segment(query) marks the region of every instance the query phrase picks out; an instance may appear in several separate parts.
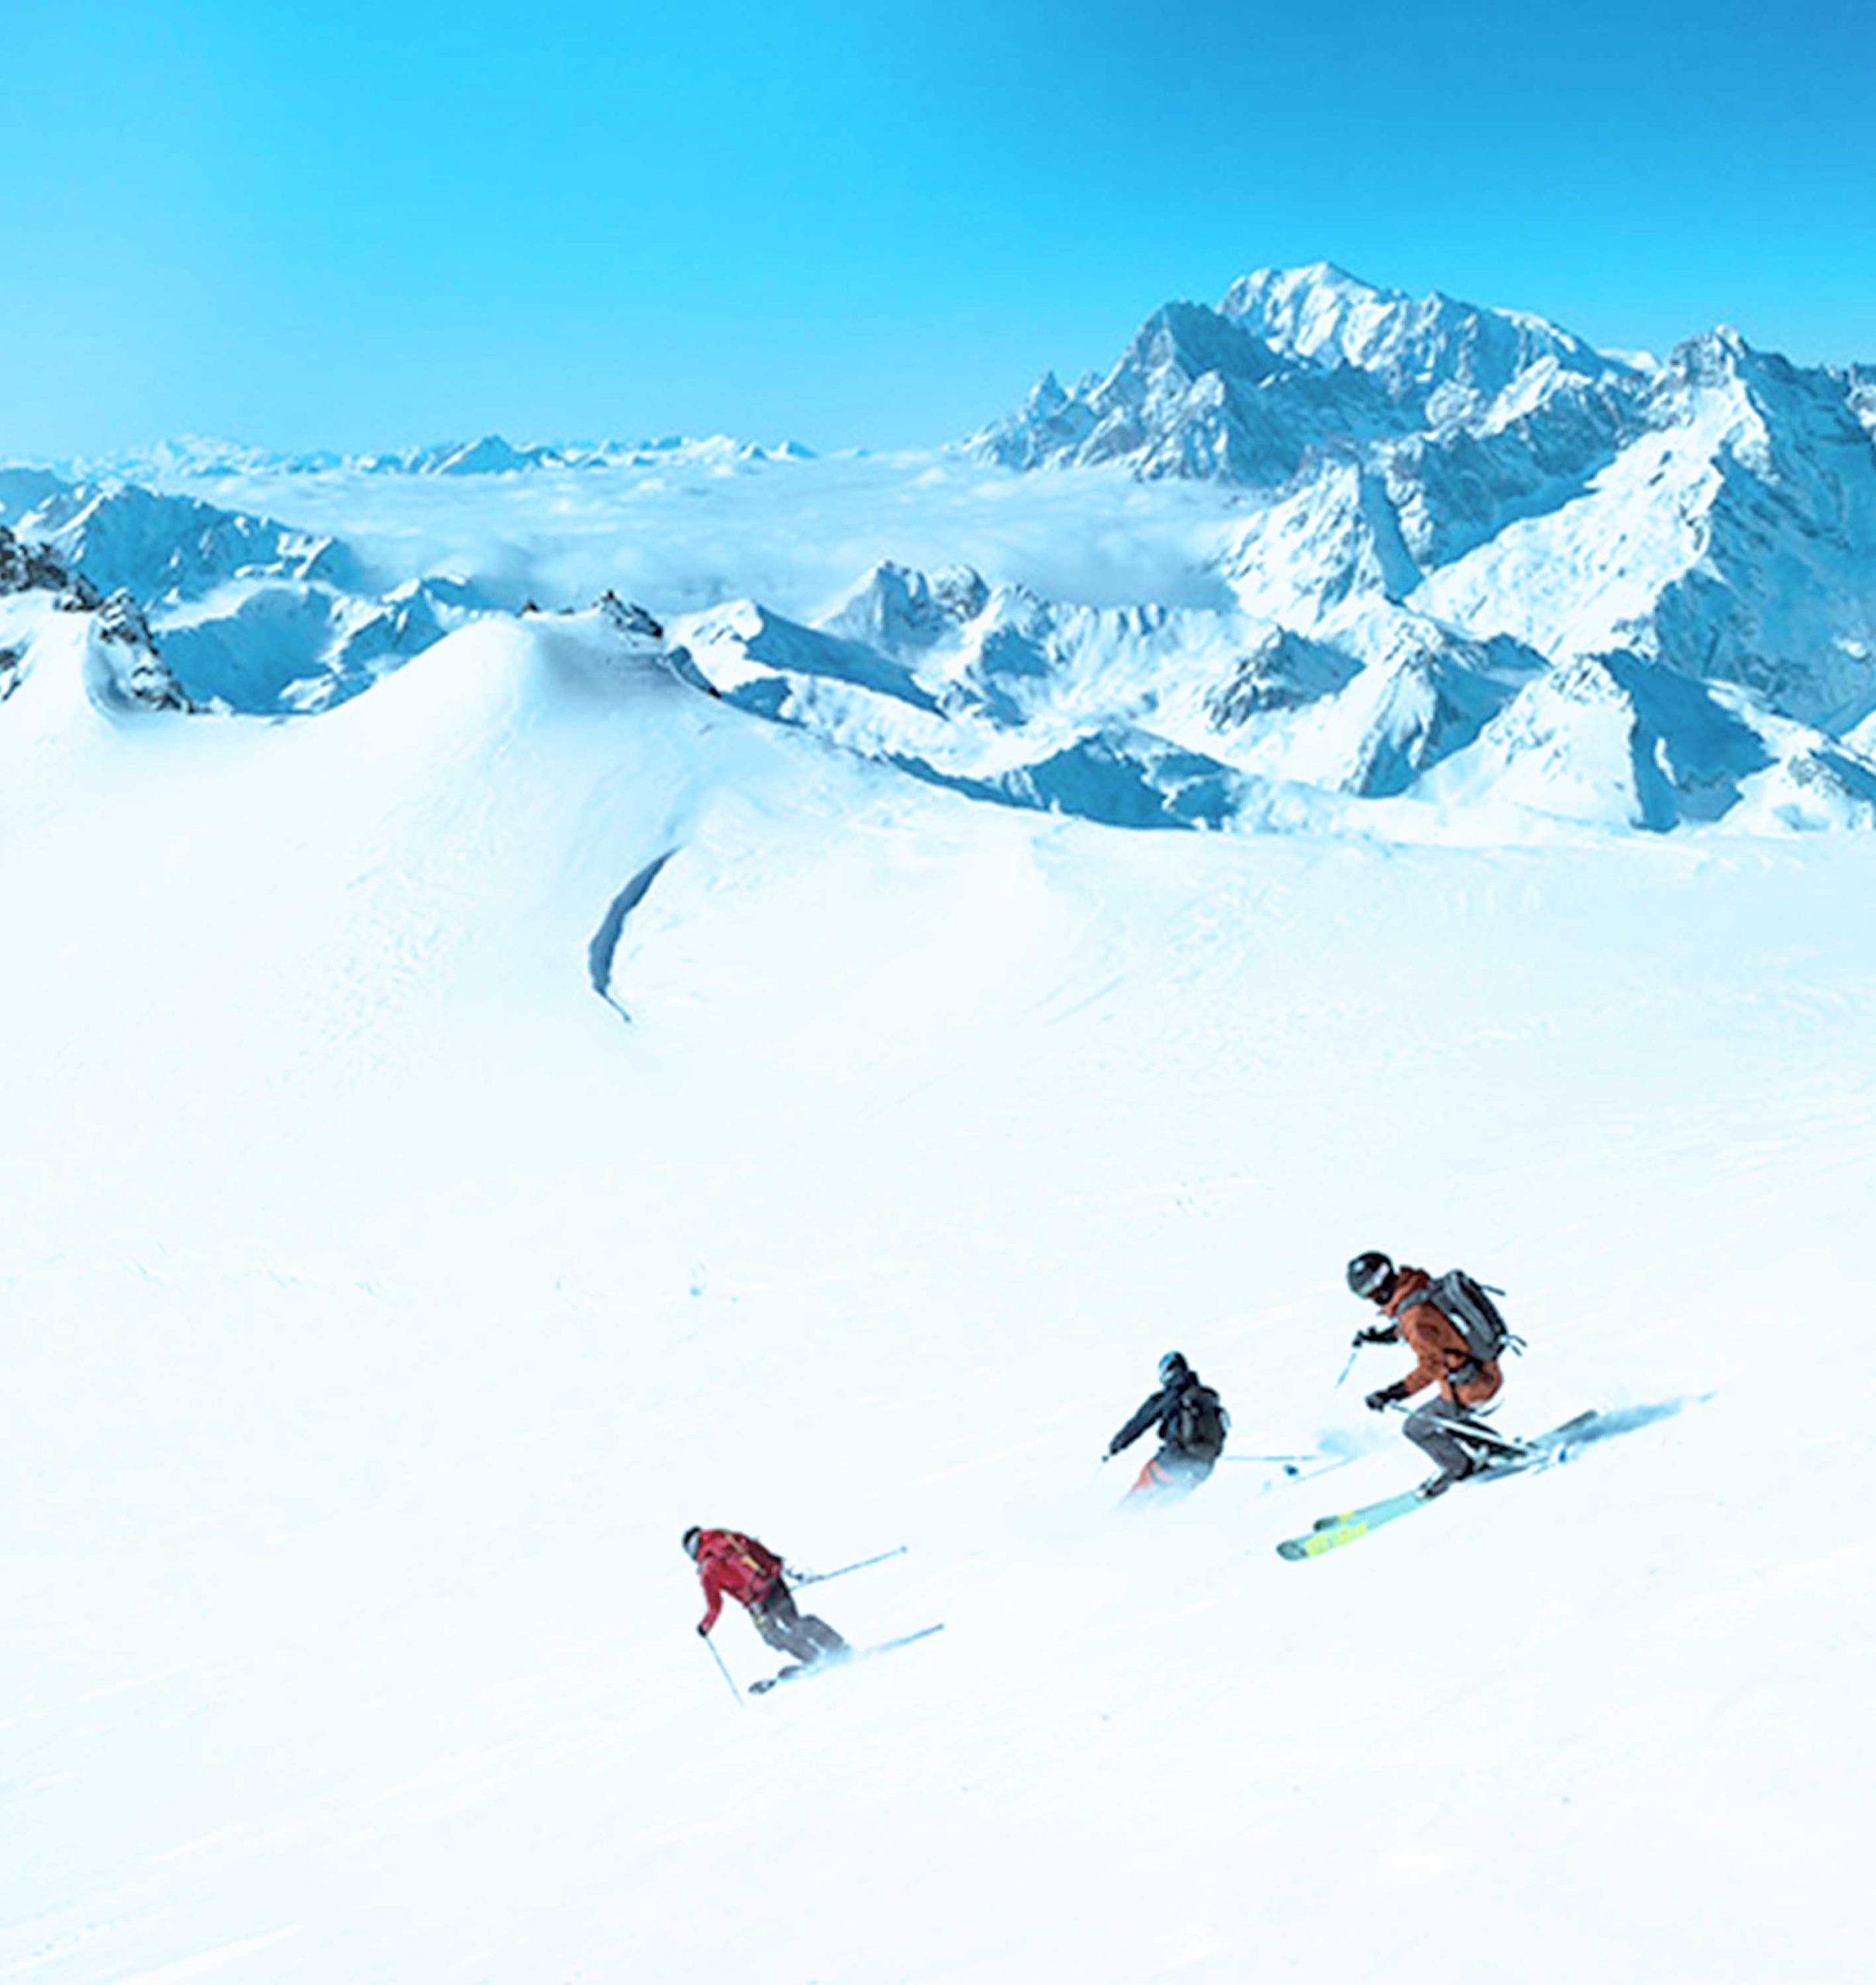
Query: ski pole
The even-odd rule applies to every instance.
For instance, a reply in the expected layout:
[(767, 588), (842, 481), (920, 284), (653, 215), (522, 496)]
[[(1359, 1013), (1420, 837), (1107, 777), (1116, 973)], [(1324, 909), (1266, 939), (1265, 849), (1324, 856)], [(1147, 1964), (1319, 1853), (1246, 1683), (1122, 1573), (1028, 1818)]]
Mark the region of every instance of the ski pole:
[(1360, 1340), (1357, 1339), (1352, 1345), (1349, 1355), (1336, 1383), (1336, 1389), (1339, 1389), (1349, 1375), (1353, 1368), (1361, 1348)]
[(1220, 1458), (1226, 1462), (1262, 1463), (1302, 1462), (1319, 1459), (1316, 1453), (1302, 1454), (1231, 1454)]
[(798, 1576), (792, 1582), (798, 1587), (824, 1582), (885, 1561), (908, 1552), (909, 1546), (902, 1545), (826, 1572), (818, 1572)]
[(702, 1636), (726, 1684), (740, 1706), (747, 1706), (742, 1696), (712, 1640), (707, 1635)]

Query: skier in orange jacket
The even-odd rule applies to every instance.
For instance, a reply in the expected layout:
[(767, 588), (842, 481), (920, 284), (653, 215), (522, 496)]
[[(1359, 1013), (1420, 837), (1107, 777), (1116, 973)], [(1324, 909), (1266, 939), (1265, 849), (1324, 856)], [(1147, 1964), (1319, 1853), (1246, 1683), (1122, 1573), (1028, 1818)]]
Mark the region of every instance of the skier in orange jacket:
[(1347, 1279), (1354, 1293), (1375, 1303), (1388, 1320), (1385, 1324), (1357, 1334), (1356, 1344), (1403, 1342), (1416, 1353), (1416, 1363), (1404, 1379), (1367, 1394), (1364, 1403), (1378, 1412), (1436, 1383), (1439, 1396), (1409, 1414), (1402, 1431), (1437, 1465), (1440, 1472), (1420, 1484), (1419, 1493), (1431, 1498), (1478, 1470), (1502, 1445), (1494, 1437), (1467, 1439), (1484, 1434), (1465, 1410), (1495, 1397), (1503, 1383), (1498, 1363), (1476, 1358), (1461, 1332), (1438, 1307), (1423, 1299), (1433, 1279), (1423, 1269), (1395, 1265), (1386, 1255), (1371, 1251), (1357, 1256), (1348, 1264)]

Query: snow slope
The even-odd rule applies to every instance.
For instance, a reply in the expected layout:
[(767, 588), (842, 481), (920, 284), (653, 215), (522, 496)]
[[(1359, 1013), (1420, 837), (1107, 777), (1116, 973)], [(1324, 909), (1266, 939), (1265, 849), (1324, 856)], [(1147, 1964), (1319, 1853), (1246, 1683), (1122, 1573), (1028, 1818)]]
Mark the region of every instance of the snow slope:
[[(0, 1972), (32, 1985), (578, 1980), (1240, 1981), (1851, 1980), (1867, 1968), (1850, 1897), (1871, 1849), (1870, 1375), (1861, 1293), (1876, 1093), (1868, 840), (1564, 839), (1538, 848), (1411, 848), (1333, 835), (1140, 835), (969, 802), (696, 692), (643, 630), (602, 613), (490, 620), (455, 632), (342, 708), (292, 723), (103, 709), (84, 687), (84, 615), (48, 620), (0, 716), (0, 919), (9, 956), (7, 1109), (0, 1114), (0, 1479), (9, 1604), (0, 1621)], [(1358, 1404), (1399, 1362), (1376, 1351), (1336, 1390), (1355, 1308), (1340, 1265), (1374, 1245), (1502, 1283), (1531, 1351), (1512, 1371), (1502, 1423), (1533, 1429), (1595, 1402), (1647, 1421), (1558, 1472), (1469, 1492), (1319, 1564), (1282, 1564), (1270, 1547), (1315, 1516), (1414, 1479), (1418, 1459)], [(821, 1567), (904, 1541), (910, 1555), (816, 1594), (857, 1640), (946, 1621), (934, 1642), (739, 1708), (691, 1631), (700, 1607), (679, 1532), (728, 1521)], [(1181, 1508), (1124, 1515), (1098, 1454), (1176, 1343), (1225, 1393), (1233, 1450), (1355, 1457), (1311, 1483), (1236, 1459)], [(719, 1645), (745, 1680), (773, 1661), (733, 1617)], [(668, 854), (621, 927), (608, 912)]]

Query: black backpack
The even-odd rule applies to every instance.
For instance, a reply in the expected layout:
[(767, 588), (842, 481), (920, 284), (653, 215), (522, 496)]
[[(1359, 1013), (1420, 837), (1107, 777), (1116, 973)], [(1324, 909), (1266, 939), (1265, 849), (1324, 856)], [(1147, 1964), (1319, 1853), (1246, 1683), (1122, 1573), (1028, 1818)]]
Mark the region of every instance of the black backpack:
[(1481, 1284), (1461, 1269), (1453, 1269), (1436, 1278), (1411, 1300), (1433, 1306), (1453, 1324), (1464, 1340), (1474, 1366), (1496, 1361), (1508, 1350), (1520, 1353), (1525, 1345), (1511, 1331), (1492, 1299), (1505, 1292)]
[(1173, 1444), (1185, 1454), (1214, 1462), (1223, 1451), (1230, 1421), (1216, 1391), (1202, 1384), (1195, 1384), (1187, 1388), (1180, 1400), (1173, 1426)]

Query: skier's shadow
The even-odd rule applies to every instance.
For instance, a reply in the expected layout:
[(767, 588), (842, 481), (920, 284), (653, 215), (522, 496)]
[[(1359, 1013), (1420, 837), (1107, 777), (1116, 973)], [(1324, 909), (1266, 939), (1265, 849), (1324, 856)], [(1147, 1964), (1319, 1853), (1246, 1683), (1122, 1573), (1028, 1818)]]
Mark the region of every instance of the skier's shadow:
[(1520, 1479), (1533, 1468), (1544, 1469), (1571, 1462), (1586, 1447), (1674, 1417), (1688, 1405), (1702, 1403), (1711, 1394), (1664, 1400), (1596, 1411), (1592, 1417), (1586, 1415), (1583, 1426), (1556, 1440), (1556, 1445), (1526, 1459), (1509, 1457), (1502, 1465), (1487, 1468), (1472, 1479), (1481, 1484)]
[(1568, 1443), (1574, 1449), (1620, 1435), (1676, 1416), (1687, 1406), (1704, 1403), (1711, 1394), (1691, 1398), (1681, 1398), (1601, 1410), (1582, 1434)]

